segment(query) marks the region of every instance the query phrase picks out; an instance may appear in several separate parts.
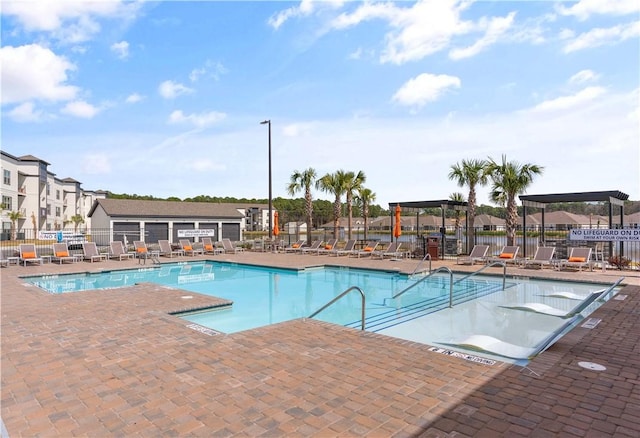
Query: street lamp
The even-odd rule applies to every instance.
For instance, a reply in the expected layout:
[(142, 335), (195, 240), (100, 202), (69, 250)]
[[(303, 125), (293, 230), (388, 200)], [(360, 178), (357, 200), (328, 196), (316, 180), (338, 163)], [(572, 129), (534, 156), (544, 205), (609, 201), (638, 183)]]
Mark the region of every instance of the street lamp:
[(268, 185), (269, 194), (268, 195), (268, 213), (269, 234), (269, 239), (271, 242), (273, 232), (272, 227), (272, 176), (271, 153), (271, 120), (265, 120), (259, 123), (268, 125), (268, 176), (269, 180)]

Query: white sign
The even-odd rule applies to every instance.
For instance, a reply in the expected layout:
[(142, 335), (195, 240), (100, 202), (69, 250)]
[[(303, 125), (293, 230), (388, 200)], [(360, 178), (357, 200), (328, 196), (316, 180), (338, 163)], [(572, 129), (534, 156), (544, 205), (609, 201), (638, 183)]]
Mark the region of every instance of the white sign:
[(601, 241), (640, 242), (640, 229), (571, 229), (569, 236), (569, 240), (596, 241)]
[(183, 237), (187, 238), (194, 237), (215, 237), (215, 229), (189, 229), (185, 230), (178, 230), (178, 237)]
[(85, 242), (86, 240), (84, 235), (70, 231), (39, 231), (38, 236), (38, 240), (53, 240), (61, 242), (63, 241), (72, 243), (79, 242)]

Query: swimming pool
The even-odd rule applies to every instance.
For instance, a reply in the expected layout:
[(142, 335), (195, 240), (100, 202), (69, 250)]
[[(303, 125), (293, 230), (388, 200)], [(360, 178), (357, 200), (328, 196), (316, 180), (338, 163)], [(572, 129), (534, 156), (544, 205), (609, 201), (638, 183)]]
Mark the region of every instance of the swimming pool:
[[(316, 267), (299, 270), (264, 267), (217, 261), (166, 263), (160, 266), (104, 272), (54, 275), (23, 278), (28, 282), (53, 293), (63, 293), (131, 286), (137, 283), (148, 282), (230, 300), (234, 304), (221, 309), (181, 315), (183, 319), (219, 332), (232, 333), (308, 316), (351, 286), (358, 286), (366, 296), (366, 330), (433, 345), (447, 345), (458, 339), (479, 333), (519, 345), (533, 345), (563, 325), (562, 318), (505, 308), (501, 306), (527, 302), (536, 302), (567, 310), (575, 306), (576, 300), (546, 296), (555, 292), (569, 292), (583, 297), (604, 286), (594, 284), (525, 279), (509, 279), (503, 288), (503, 277), (481, 276), (464, 279), (456, 277), (453, 292), (453, 308), (449, 307), (450, 294), (448, 274), (436, 274), (413, 287), (396, 300), (390, 298), (421, 280), (399, 272), (335, 267)], [(359, 294), (353, 291), (319, 314), (316, 319), (356, 328), (360, 328), (362, 307)], [(584, 314), (592, 311), (599, 305), (595, 302)]]

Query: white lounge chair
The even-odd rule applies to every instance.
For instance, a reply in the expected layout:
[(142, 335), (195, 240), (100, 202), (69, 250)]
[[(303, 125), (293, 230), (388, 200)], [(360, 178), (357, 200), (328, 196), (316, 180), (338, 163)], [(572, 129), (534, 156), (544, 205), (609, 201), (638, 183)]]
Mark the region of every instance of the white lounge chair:
[(473, 335), (459, 341), (443, 342), (438, 342), (439, 344), (498, 355), (512, 359), (525, 360), (529, 360), (543, 352), (548, 348), (568, 329), (577, 321), (577, 315), (568, 320), (546, 337), (533, 346), (522, 346), (503, 341), (494, 337), (485, 335)]
[(487, 255), (489, 249), (489, 245), (475, 245), (469, 255), (465, 255), (457, 257), (457, 264), (469, 264), (473, 265), (477, 262), (484, 262)]
[(203, 250), (205, 254), (220, 254), (224, 251), (220, 248), (217, 248), (210, 237), (203, 237), (201, 241), (203, 246)]
[(74, 263), (78, 261), (77, 257), (70, 253), (66, 242), (53, 243), (53, 254), (51, 258), (51, 262), (57, 262), (61, 264), (65, 262), (69, 262)]
[(351, 239), (346, 242), (344, 247), (340, 249), (337, 248), (333, 248), (335, 249), (328, 254), (330, 255), (340, 256), (343, 255), (349, 255), (355, 252), (355, 246), (357, 242), (357, 240), (353, 239)]
[(19, 244), (19, 252), (20, 256), (19, 260), (25, 267), (27, 263), (39, 264), (43, 265), (43, 259), (37, 256), (36, 248), (34, 244)]
[(318, 255), (327, 255), (332, 251), (333, 251), (336, 245), (338, 240), (336, 239), (330, 239), (325, 245), (321, 245), (318, 249), (316, 253)]
[(592, 249), (585, 247), (576, 247), (571, 249), (568, 259), (561, 260), (558, 265), (558, 270), (562, 270), (564, 268), (578, 268), (581, 272), (583, 267), (587, 267), (591, 270), (593, 270), (593, 263), (591, 259), (591, 253)]
[(169, 240), (164, 239), (162, 240), (158, 240), (159, 250), (159, 255), (171, 258), (175, 256), (180, 256), (184, 255), (184, 251), (181, 249), (173, 249), (173, 248)]
[(372, 255), (376, 250), (378, 246), (378, 242), (376, 241), (372, 241), (368, 243), (367, 243), (365, 247), (361, 250), (357, 251), (352, 254), (353, 255), (359, 258), (362, 257), (367, 257)]
[(284, 248), (284, 253), (291, 252), (299, 252), (302, 250), (305, 240), (301, 239)]
[(303, 247), (301, 251), (301, 254), (308, 254), (316, 252), (320, 247), (322, 245), (323, 241), (319, 240), (316, 240), (312, 242), (312, 244), (308, 247)]
[(109, 258), (114, 259), (116, 258), (121, 261), (127, 259), (135, 258), (135, 254), (127, 252), (122, 241), (114, 241), (110, 243), (110, 249)]
[(244, 252), (244, 248), (240, 247), (234, 245), (229, 238), (223, 238), (221, 242), (222, 242), (223, 248), (224, 253), (235, 253), (235, 254)]
[(528, 260), (524, 260), (522, 266), (523, 268), (539, 266), (541, 270), (546, 265), (552, 266), (553, 262), (553, 258), (555, 253), (555, 247), (538, 247), (535, 253), (533, 258)]
[(92, 263), (95, 261), (107, 261), (107, 254), (102, 254), (98, 252), (97, 246), (95, 242), (83, 242), (82, 244), (83, 254), (84, 260), (88, 260)]
[(544, 314), (559, 317), (564, 319), (572, 317), (579, 314), (596, 300), (606, 289), (602, 289), (592, 292), (579, 303), (575, 307), (568, 311), (560, 309), (541, 303), (526, 303), (515, 305), (503, 305), (498, 307), (510, 309), (525, 311)]
[(486, 263), (488, 264), (493, 262), (497, 262), (499, 261), (507, 263), (517, 263), (520, 259), (518, 258), (519, 246), (504, 246), (499, 255), (491, 257), (486, 258)]
[(402, 242), (390, 242), (387, 247), (383, 250), (378, 250), (374, 251), (371, 255), (372, 258), (376, 258), (384, 259), (385, 257), (394, 258), (402, 257), (403, 253), (401, 250)]
[(189, 255), (194, 256), (199, 254), (200, 255), (204, 255), (204, 250), (201, 248), (197, 248), (192, 242), (187, 239), (180, 239), (179, 242), (181, 249), (185, 255)]

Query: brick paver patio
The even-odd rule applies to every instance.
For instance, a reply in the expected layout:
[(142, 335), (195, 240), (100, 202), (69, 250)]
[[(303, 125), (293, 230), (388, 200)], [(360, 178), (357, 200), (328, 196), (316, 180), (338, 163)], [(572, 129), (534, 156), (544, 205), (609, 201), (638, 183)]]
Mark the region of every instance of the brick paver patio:
[[(640, 436), (640, 345), (640, 273), (625, 271), (624, 300), (609, 300), (592, 317), (603, 319), (593, 330), (579, 326), (524, 368), (500, 362), (493, 366), (475, 363), (429, 351), (429, 346), (306, 319), (301, 319), (229, 335), (212, 335), (191, 329), (186, 322), (168, 312), (222, 303), (217, 299), (188, 292), (193, 298), (185, 301), (183, 291), (145, 284), (123, 289), (51, 295), (21, 281), (19, 275), (138, 267), (135, 261), (109, 262), (1, 268), (2, 419), (9, 436), (330, 436), (413, 436), (436, 437), (473, 436)], [(285, 266), (333, 264), (392, 268), (411, 273), (417, 262), (255, 253), (211, 257), (217, 259)], [(509, 269), (509, 275), (540, 275), (612, 282), (621, 274), (613, 271), (577, 273)], [(594, 362), (607, 368), (602, 371), (581, 368), (579, 361)], [(472, 269), (438, 261), (455, 269)]]

